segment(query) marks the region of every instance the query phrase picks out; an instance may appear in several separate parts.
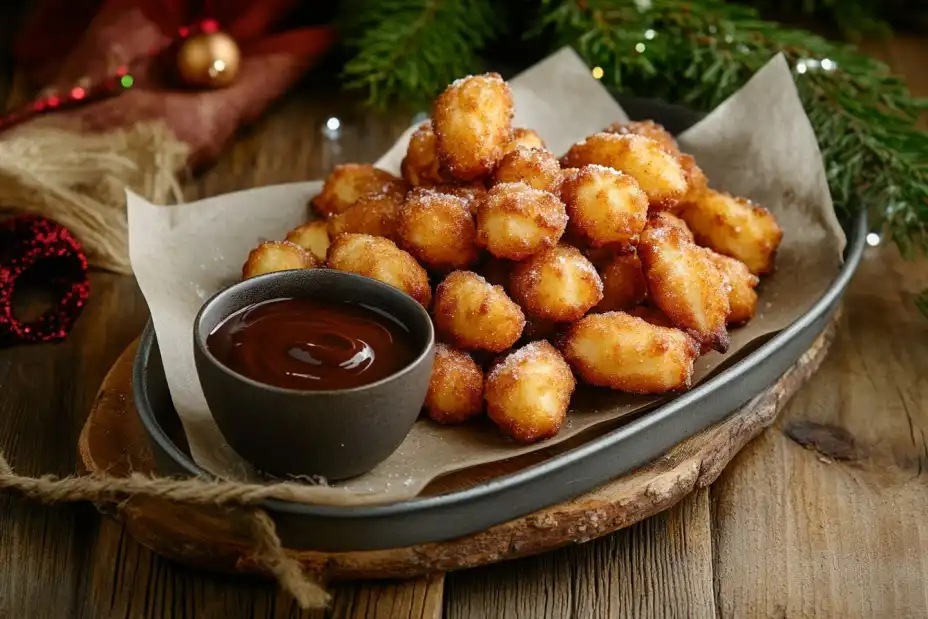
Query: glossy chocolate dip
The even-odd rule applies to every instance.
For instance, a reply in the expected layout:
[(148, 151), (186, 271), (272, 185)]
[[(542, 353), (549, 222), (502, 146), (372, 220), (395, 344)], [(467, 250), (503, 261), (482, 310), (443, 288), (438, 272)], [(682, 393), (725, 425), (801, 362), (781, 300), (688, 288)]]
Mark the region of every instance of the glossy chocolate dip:
[(312, 391), (346, 389), (366, 385), (392, 375), (412, 362), (417, 354), (408, 330), (396, 319), (384, 312), (359, 304), (323, 300), (286, 298), (266, 301), (243, 308), (220, 323), (207, 338), (207, 349), (226, 367), (255, 381), (282, 388)]

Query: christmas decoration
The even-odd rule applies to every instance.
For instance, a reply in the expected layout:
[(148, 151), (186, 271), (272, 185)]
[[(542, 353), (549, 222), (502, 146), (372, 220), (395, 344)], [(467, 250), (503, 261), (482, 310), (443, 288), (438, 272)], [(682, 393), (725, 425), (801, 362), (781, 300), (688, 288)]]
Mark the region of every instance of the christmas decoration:
[(193, 87), (207, 87), (212, 88), (229, 86), (234, 82), (240, 68), (241, 52), (235, 40), (226, 33), (218, 31), (212, 26), (215, 22), (207, 21), (203, 32), (187, 37), (180, 46), (177, 55), (177, 69), (184, 83)]
[[(80, 244), (68, 230), (46, 219), (29, 215), (9, 218), (0, 224), (0, 346), (22, 343), (45, 342), (63, 339), (83, 309), (89, 294), (89, 282), (87, 276), (87, 259)], [(26, 273), (33, 275), (32, 284), (49, 290), (57, 300), (48, 311), (36, 320), (24, 322), (13, 314), (13, 297), (18, 283)]]
[[(720, 0), (521, 0), (502, 3), (480, 0), (433, 2), (426, 0), (356, 0), (345, 5), (345, 35), (351, 56), (344, 67), (345, 85), (365, 91), (373, 105), (427, 100), (458, 76), (487, 69), (482, 57), (496, 41), (510, 49), (519, 32), (525, 32), (535, 55), (542, 55), (570, 43), (590, 65), (592, 75), (617, 90), (710, 110), (730, 95), (775, 54), (783, 53), (794, 69), (798, 88), (821, 147), (836, 208), (842, 217), (867, 208), (876, 227), (885, 229), (907, 258), (928, 250), (928, 135), (914, 126), (928, 102), (911, 96), (901, 79), (891, 76), (886, 66), (846, 45), (760, 19), (754, 8)], [(835, 4), (835, 12), (849, 10), (844, 2)], [(864, 0), (849, 4), (863, 7)]]

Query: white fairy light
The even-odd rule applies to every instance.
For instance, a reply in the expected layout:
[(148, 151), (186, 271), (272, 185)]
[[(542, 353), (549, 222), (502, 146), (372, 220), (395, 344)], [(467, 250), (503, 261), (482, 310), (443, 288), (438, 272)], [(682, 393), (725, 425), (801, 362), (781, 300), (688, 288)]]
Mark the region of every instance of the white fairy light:
[(649, 29), (644, 32), (644, 35), (645, 39), (649, 40), (653, 40), (655, 37), (657, 33), (653, 29)]
[(866, 239), (867, 244), (872, 247), (878, 246), (881, 242), (881, 238), (879, 234), (874, 232), (872, 232), (867, 234)]
[(639, 53), (643, 53), (646, 49), (646, 47), (644, 43), (638, 42), (635, 46), (635, 50)]
[(797, 73), (802, 74), (806, 73), (807, 69), (806, 65), (801, 63), (797, 63), (796, 68)]
[(326, 122), (326, 128), (330, 131), (337, 131), (340, 127), (341, 124), (339, 119), (336, 117), (329, 117)]
[(822, 59), (820, 64), (822, 69), (826, 71), (834, 71), (837, 67), (837, 63), (829, 58)]

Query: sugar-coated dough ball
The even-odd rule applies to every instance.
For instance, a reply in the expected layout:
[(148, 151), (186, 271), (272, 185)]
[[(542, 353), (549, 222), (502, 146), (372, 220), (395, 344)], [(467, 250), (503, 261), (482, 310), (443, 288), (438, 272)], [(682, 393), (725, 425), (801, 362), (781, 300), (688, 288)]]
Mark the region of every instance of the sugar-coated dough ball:
[(316, 211), (325, 218), (346, 210), (365, 194), (372, 193), (404, 195), (408, 188), (407, 183), (387, 172), (376, 168), (372, 165), (348, 163), (337, 165), (326, 179), (320, 194), (313, 199), (312, 204)]
[(643, 301), (647, 293), (647, 287), (641, 263), (636, 253), (632, 252), (616, 254), (606, 263), (599, 270), (603, 285), (603, 298), (595, 309), (599, 312), (622, 310), (629, 310)]
[(520, 307), (509, 298), (502, 287), (489, 284), (483, 277), (468, 271), (455, 271), (449, 275), (437, 286), (433, 314), (435, 325), (441, 336), (450, 343), (465, 350), (485, 350), (498, 353), (512, 346), (519, 338), (525, 324), (525, 317)]
[(519, 147), (545, 149), (546, 145), (537, 132), (531, 129), (521, 128), (514, 128), (512, 139), (505, 149), (505, 153)]
[(594, 164), (588, 165), (565, 177), (561, 192), (562, 199), (566, 205), (571, 233), (579, 235), (590, 245), (594, 247), (615, 243), (629, 243), (635, 240), (647, 222), (648, 197), (634, 178), (617, 170)]
[(523, 183), (501, 183), (491, 188), (478, 207), (477, 218), (477, 243), (496, 257), (514, 260), (521, 260), (557, 243), (563, 234), (568, 220), (565, 206), (558, 197), (550, 193), (532, 188)]
[(286, 240), (296, 244), (312, 254), (320, 263), (325, 261), (330, 240), (327, 228), (327, 223), (325, 220), (317, 219), (302, 225), (290, 231), (286, 236)]
[(466, 199), (453, 195), (440, 193), (431, 189), (417, 188), (407, 194), (406, 201), (400, 209), (398, 222), (400, 243), (402, 247), (428, 268), (443, 271), (468, 268), (479, 259), (479, 250), (475, 244), (476, 226)]
[(758, 296), (754, 289), (759, 283), (759, 279), (756, 275), (752, 274), (746, 265), (737, 259), (722, 255), (707, 249), (706, 253), (726, 277), (730, 288), (729, 293), (730, 312), (727, 321), (730, 326), (743, 324), (751, 320), (755, 314)]
[(523, 182), (531, 187), (556, 194), (559, 190), (561, 179), (561, 170), (557, 159), (549, 152), (543, 149), (529, 148), (519, 146), (509, 152), (502, 158), (493, 175), (494, 183)]
[(385, 238), (361, 234), (343, 234), (334, 239), (329, 248), (327, 263), (329, 268), (358, 274), (382, 281), (406, 293), (427, 308), (431, 301), (431, 290), (426, 272), (411, 255), (400, 249), (391, 241)]
[(669, 391), (687, 389), (691, 385), (694, 361), (698, 355), (699, 349), (695, 342), (681, 330), (658, 326), (623, 312), (609, 312), (600, 314), (590, 314), (570, 326), (563, 340), (561, 347), (565, 357), (583, 381), (590, 384), (638, 394), (659, 394)]
[(331, 217), (328, 222), (328, 231), (330, 238), (334, 238), (341, 234), (351, 233), (385, 237), (391, 240), (397, 240), (399, 207), (403, 204), (403, 196), (392, 193), (371, 193), (363, 196), (347, 209)]
[(746, 264), (753, 274), (765, 275), (773, 272), (776, 253), (783, 236), (783, 232), (773, 215), (766, 209), (747, 200), (709, 189), (702, 193), (696, 201), (683, 205), (679, 214), (695, 235), (696, 242), (717, 252), (737, 259)]
[(565, 418), (576, 383), (571, 370), (559, 352), (547, 341), (541, 340), (530, 343), (508, 355), (497, 363), (488, 374), (485, 389), (488, 416), (504, 433), (520, 443), (532, 443), (555, 436), (559, 431)]
[(674, 227), (680, 230), (690, 241), (695, 242), (694, 235), (687, 225), (685, 221), (676, 215), (666, 211), (651, 213), (650, 218), (652, 227), (662, 226), (667, 227)]
[(675, 328), (673, 323), (667, 315), (663, 313), (660, 309), (649, 305), (640, 305), (627, 312), (634, 316), (642, 319), (653, 325), (669, 328)]
[(516, 265), (511, 277), (510, 290), (514, 298), (531, 318), (561, 322), (567, 322), (577, 320), (598, 303), (603, 298), (603, 284), (593, 264), (576, 248), (568, 245), (559, 245), (539, 253)]
[(727, 351), (730, 341), (726, 326), (730, 310), (728, 281), (704, 249), (691, 242), (680, 229), (673, 226), (662, 225), (658, 218), (652, 218), (642, 234), (637, 247), (648, 286), (649, 299), (669, 317), (677, 327), (684, 330), (701, 345), (722, 352)]
[(455, 178), (466, 181), (472, 180), (488, 175), (503, 156), (504, 149), (512, 139), (513, 100), (509, 85), (496, 72), (459, 79), (450, 85), (435, 101), (431, 125), (436, 135), (439, 158), (442, 164)]
[(450, 347), (439, 342), (435, 347), (435, 358), (429, 386), (424, 405), (426, 413), (432, 420), (442, 424), (455, 424), (462, 423), (482, 413), (484, 406), (484, 375), (482, 370), (467, 353)]
[(437, 139), (432, 128), (432, 121), (425, 121), (411, 135), (406, 154), (401, 164), (401, 172), (404, 179), (412, 186), (427, 186), (445, 182), (449, 180), (449, 175), (442, 170), (437, 151)]
[(696, 163), (695, 158), (688, 154), (680, 154), (679, 159), (687, 178), (688, 189), (677, 205), (671, 210), (678, 211), (686, 204), (694, 202), (700, 199), (702, 195), (708, 188), (708, 180), (704, 173)]
[(663, 145), (667, 150), (673, 154), (679, 154), (679, 149), (675, 139), (672, 134), (661, 125), (651, 120), (646, 120), (642, 121), (634, 121), (625, 123), (619, 122), (614, 123), (603, 131), (607, 133), (641, 135), (652, 139)]
[(319, 261), (315, 259), (313, 255), (299, 246), (289, 241), (269, 241), (261, 244), (250, 252), (242, 270), (242, 278), (246, 279), (273, 272), (307, 268), (311, 268), (319, 265)]
[(686, 174), (677, 157), (658, 142), (645, 136), (633, 134), (597, 133), (572, 146), (561, 161), (562, 167), (577, 168), (591, 164), (598, 164), (619, 170), (633, 177), (648, 196), (650, 208), (656, 210), (668, 210), (673, 208), (686, 193), (688, 186)]
[(486, 187), (479, 181), (467, 183), (444, 183), (431, 188), (440, 193), (452, 195), (465, 199), (472, 214), (476, 215), (477, 209), (481, 201), (487, 193)]

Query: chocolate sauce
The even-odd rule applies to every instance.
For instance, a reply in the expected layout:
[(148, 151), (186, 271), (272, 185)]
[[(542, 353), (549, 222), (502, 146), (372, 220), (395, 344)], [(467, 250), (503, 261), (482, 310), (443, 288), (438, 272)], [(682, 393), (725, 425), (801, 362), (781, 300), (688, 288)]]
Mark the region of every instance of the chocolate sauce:
[(413, 361), (416, 353), (408, 330), (397, 320), (384, 312), (358, 304), (308, 299), (288, 299), (270, 300), (243, 308), (219, 324), (207, 338), (207, 348), (223, 364), (232, 370), (253, 380), (277, 387), (300, 390), (329, 390), (350, 388), (373, 383), (398, 371)]

